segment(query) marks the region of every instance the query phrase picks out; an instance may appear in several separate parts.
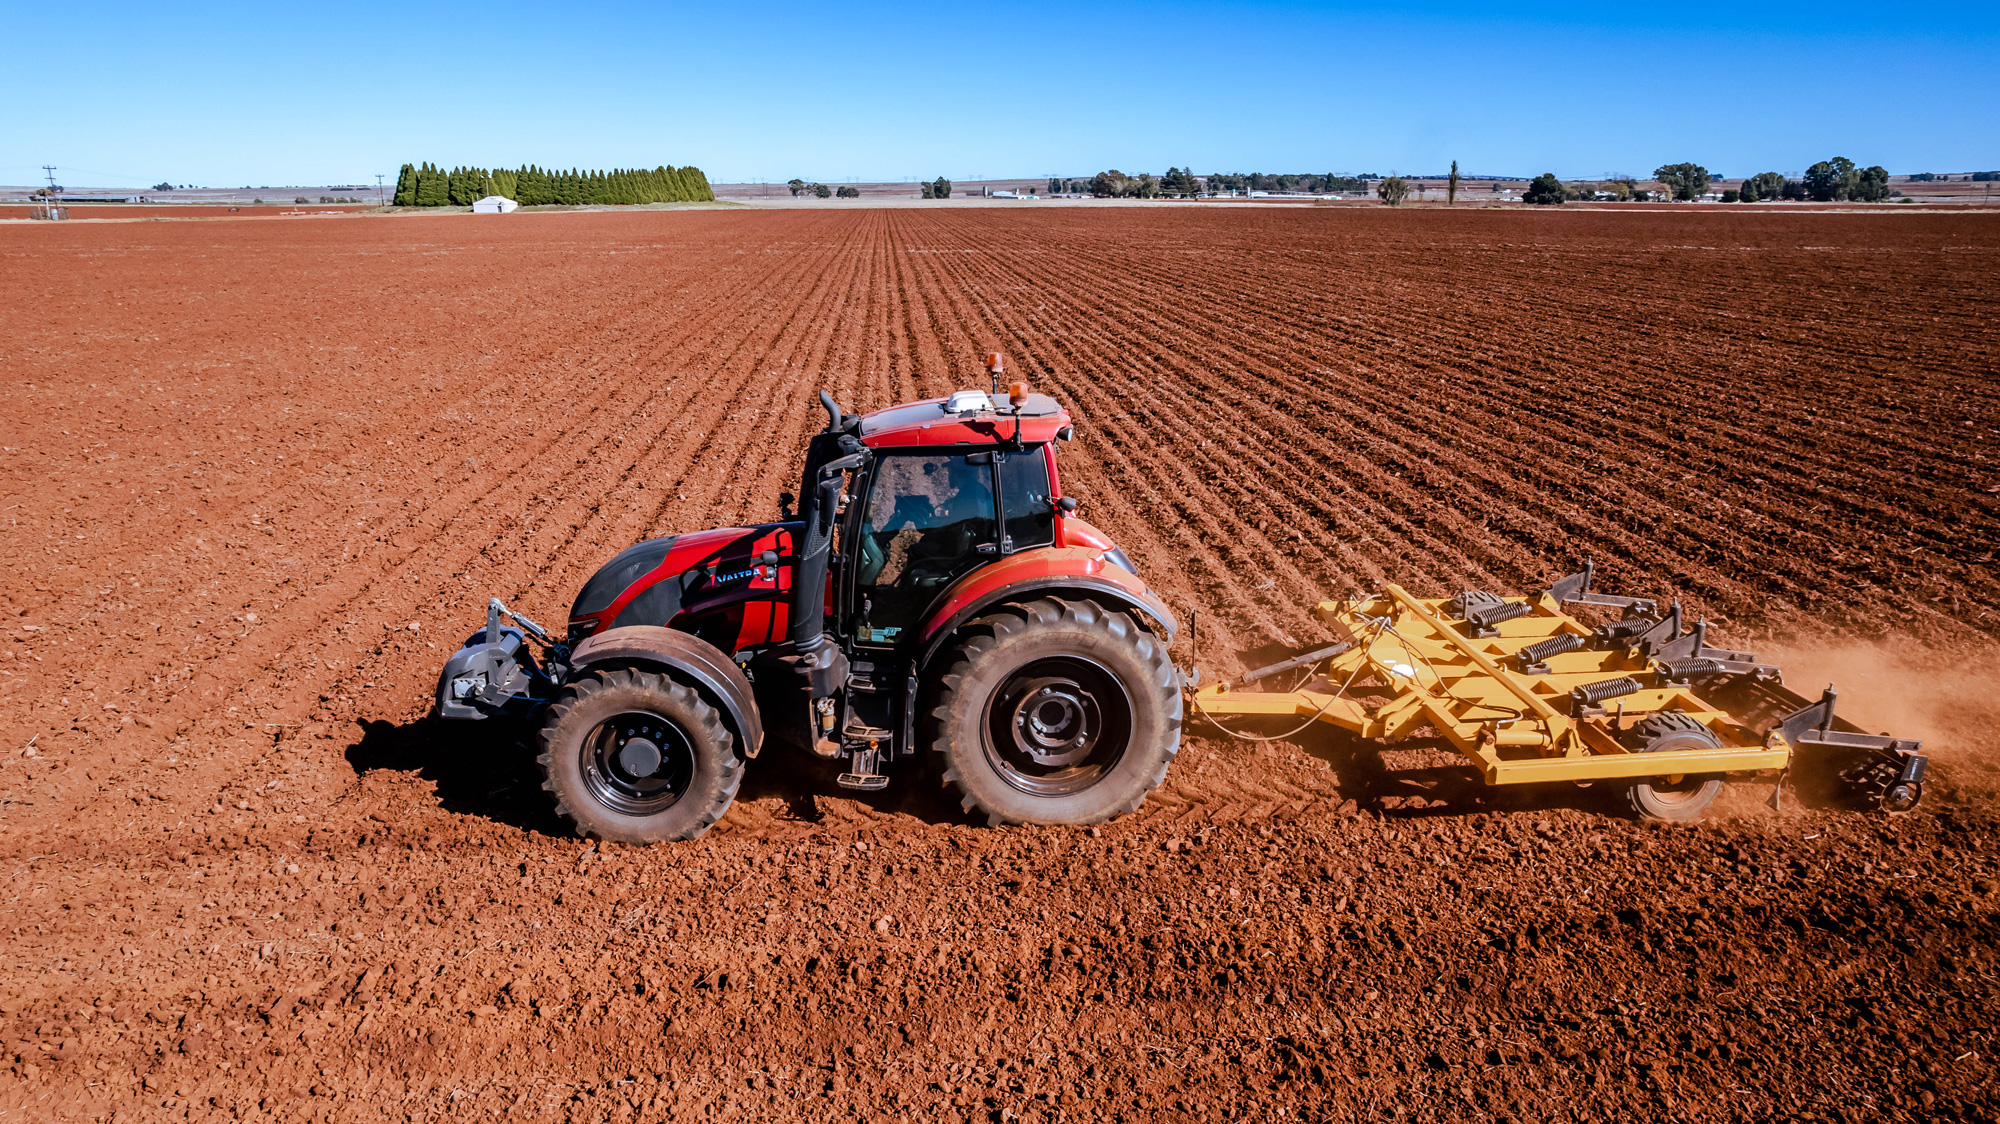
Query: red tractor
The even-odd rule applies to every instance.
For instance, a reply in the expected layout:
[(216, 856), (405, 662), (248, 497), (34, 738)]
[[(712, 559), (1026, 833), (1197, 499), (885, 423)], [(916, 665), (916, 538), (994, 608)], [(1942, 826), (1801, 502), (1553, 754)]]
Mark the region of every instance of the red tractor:
[(1018, 385), (999, 393), (1000, 357), (990, 356), (993, 387), (851, 416), (822, 391), (829, 424), (808, 445), (800, 498), (782, 494), (779, 521), (650, 539), (620, 552), (583, 586), (561, 640), (494, 600), (485, 625), (449, 660), (439, 682), (438, 713), (468, 720), (515, 712), (540, 722), (540, 768), (558, 811), (589, 837), (635, 843), (695, 838), (724, 814), (767, 737), (845, 764), (840, 786), (872, 791), (927, 747), (941, 755), (944, 780), (993, 822), (1096, 823), (1132, 810), (1161, 781), (1180, 744), (1182, 678), (1167, 654), (1177, 623), (1113, 541), (1075, 515), (1076, 501), (1062, 494), (1055, 450), (1074, 435), (1070, 417), (1053, 399)]

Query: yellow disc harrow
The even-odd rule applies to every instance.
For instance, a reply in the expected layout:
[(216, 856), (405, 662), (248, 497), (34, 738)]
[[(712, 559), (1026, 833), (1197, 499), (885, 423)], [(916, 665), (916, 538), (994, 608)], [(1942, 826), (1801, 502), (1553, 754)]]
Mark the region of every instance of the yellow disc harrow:
[[(1594, 593), (1589, 565), (1534, 597), (1508, 598), (1472, 591), (1450, 599), (1418, 598), (1393, 583), (1364, 599), (1321, 602), (1316, 613), (1343, 641), (1190, 693), (1193, 711), (1233, 734), (1224, 721), (1259, 716), (1329, 723), (1365, 738), (1394, 742), (1430, 728), (1457, 749), (1488, 785), (1605, 781), (1634, 781), (1634, 805), (1641, 814), (1666, 819), (1693, 819), (1721, 787), (1708, 779), (1784, 771), (1805, 751), (1827, 751), (1885, 810), (1905, 811), (1919, 800), (1926, 761), (1916, 741), (1869, 734), (1835, 716), (1832, 686), (1815, 702), (1785, 689), (1779, 669), (1746, 653), (1707, 646), (1705, 623), (1686, 628), (1678, 604), (1662, 614), (1653, 600)], [(1575, 604), (1619, 611), (1618, 619), (1591, 625), (1570, 613)], [(1304, 679), (1292, 690), (1258, 689), (1287, 671)]]

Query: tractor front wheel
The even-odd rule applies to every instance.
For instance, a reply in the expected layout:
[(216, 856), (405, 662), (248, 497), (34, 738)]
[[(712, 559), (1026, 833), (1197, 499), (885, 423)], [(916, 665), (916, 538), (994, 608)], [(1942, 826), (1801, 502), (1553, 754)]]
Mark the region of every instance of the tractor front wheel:
[(960, 789), (965, 808), (984, 811), (991, 823), (1096, 824), (1133, 810), (1159, 784), (1178, 749), (1182, 714), (1177, 674), (1163, 644), (1130, 616), (1088, 602), (1049, 598), (1003, 608), (967, 626), (947, 665), (933, 719), (934, 746), (944, 757), (944, 780)]
[(718, 712), (692, 689), (661, 674), (635, 669), (586, 674), (568, 685), (549, 707), (540, 737), (543, 788), (554, 796), (557, 812), (571, 822), (580, 835), (607, 841), (640, 844), (696, 838), (728, 810), (742, 779), (743, 764)]

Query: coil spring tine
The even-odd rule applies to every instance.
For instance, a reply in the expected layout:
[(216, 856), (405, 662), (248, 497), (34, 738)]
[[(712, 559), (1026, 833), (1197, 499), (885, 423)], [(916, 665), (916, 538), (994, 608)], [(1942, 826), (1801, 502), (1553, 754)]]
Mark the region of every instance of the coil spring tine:
[(1598, 705), (1610, 699), (1637, 693), (1644, 688), (1635, 678), (1627, 676), (1578, 686), (1571, 691), (1572, 716), (1581, 716), (1585, 709)]
[(1565, 633), (1529, 645), (1518, 652), (1515, 658), (1518, 667), (1525, 671), (1532, 668), (1543, 669), (1548, 659), (1554, 656), (1589, 648), (1591, 642), (1588, 636), (1575, 633)]
[(1657, 666), (1662, 679), (1667, 682), (1686, 682), (1691, 676), (1710, 674), (1723, 670), (1722, 662), (1713, 658), (1701, 657), (1685, 658), (1659, 661)]
[(1530, 614), (1533, 610), (1532, 604), (1525, 602), (1511, 602), (1506, 604), (1477, 610), (1465, 618), (1468, 622), (1483, 628)]

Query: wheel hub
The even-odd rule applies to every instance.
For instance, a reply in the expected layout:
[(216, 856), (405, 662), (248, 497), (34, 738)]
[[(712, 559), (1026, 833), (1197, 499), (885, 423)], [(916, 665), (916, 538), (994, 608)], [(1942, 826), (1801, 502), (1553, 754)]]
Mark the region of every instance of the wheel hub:
[(582, 765), (586, 786), (603, 805), (627, 815), (648, 815), (673, 805), (690, 787), (694, 770), (692, 748), (684, 733), (674, 724), (655, 714), (628, 711), (603, 722), (584, 740)]
[(1018, 746), (1042, 765), (1056, 767), (1071, 765), (1088, 756), (1102, 729), (1097, 703), (1090, 693), (1071, 679), (1049, 678), (1029, 682), (1013, 708), (1012, 723)]
[(661, 751), (654, 742), (643, 736), (633, 736), (618, 749), (617, 762), (621, 770), (629, 776), (636, 778), (650, 777), (657, 771), (662, 759)]
[(987, 702), (985, 750), (989, 760), (1006, 784), (1038, 796), (1057, 798), (1084, 791), (1110, 772), (1125, 753), (1132, 727), (1132, 703), (1122, 682), (1102, 666), (1083, 656), (1063, 655), (1032, 660), (1009, 675)]

